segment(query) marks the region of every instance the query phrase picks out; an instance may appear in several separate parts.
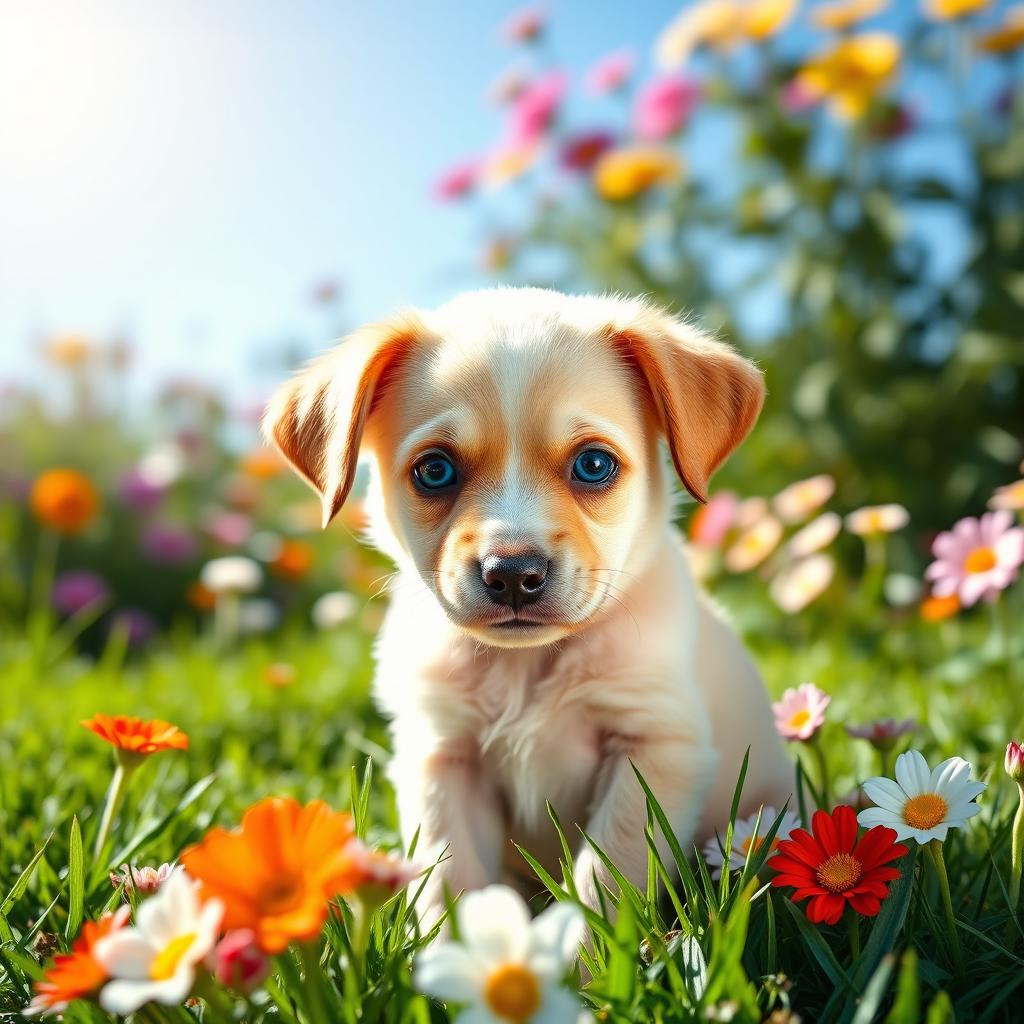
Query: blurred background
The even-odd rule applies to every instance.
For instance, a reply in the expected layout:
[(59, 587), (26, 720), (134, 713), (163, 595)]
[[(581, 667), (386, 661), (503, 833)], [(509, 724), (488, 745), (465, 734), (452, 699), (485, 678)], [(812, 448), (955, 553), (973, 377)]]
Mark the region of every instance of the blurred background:
[[(758, 429), (717, 481), (718, 500), (708, 514), (687, 517), (705, 576), (749, 600), (751, 629), (819, 601), (824, 615), (847, 600), (846, 580), (866, 578), (897, 614), (912, 614), (927, 595), (920, 579), (933, 535), (963, 515), (1021, 507), (1024, 274), (1024, 6), (983, 0), (558, 3), (527, 9), (504, 3), (198, 2), (0, 2), (0, 625), (21, 638), (28, 610), (42, 606), (75, 646), (97, 653), (111, 640), (144, 648), (165, 630), (259, 632), (350, 623), (372, 632), (389, 568), (355, 540), (362, 514), (354, 502), (340, 527), (320, 536), (316, 501), (259, 442), (257, 420), (270, 389), (299, 363), (360, 322), (495, 282), (648, 294), (732, 340), (765, 368), (771, 393)], [(869, 528), (830, 525), (861, 506), (898, 505), (904, 513)], [(827, 510), (818, 540), (791, 546), (798, 527)]]

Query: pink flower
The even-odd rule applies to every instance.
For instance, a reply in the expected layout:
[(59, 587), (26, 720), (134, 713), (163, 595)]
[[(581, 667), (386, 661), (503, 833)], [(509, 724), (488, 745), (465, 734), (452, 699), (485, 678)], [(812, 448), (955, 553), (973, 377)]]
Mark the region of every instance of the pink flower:
[(110, 590), (103, 578), (97, 574), (88, 570), (66, 572), (58, 577), (54, 584), (51, 596), (52, 603), (59, 613), (65, 616), (71, 616), (90, 606), (101, 606), (110, 600)]
[(206, 530), (212, 539), (219, 544), (226, 547), (238, 547), (245, 543), (250, 537), (252, 530), (252, 520), (244, 514), (226, 511), (213, 511), (207, 516), (205, 524)]
[(853, 738), (867, 739), (876, 749), (885, 750), (891, 749), (897, 739), (914, 731), (917, 727), (917, 723), (912, 719), (907, 719), (900, 721), (888, 718), (860, 726), (845, 725), (846, 733)]
[(821, 96), (806, 87), (806, 85), (798, 76), (785, 84), (780, 91), (779, 98), (783, 110), (792, 115), (800, 115), (817, 106), (821, 100)]
[(170, 863), (164, 863), (157, 868), (132, 866), (126, 864), (122, 865), (119, 871), (111, 872), (109, 876), (111, 884), (115, 888), (123, 887), (126, 892), (133, 892), (139, 895), (146, 895), (156, 893), (174, 870), (174, 865)]
[(608, 132), (598, 130), (573, 136), (566, 141), (560, 155), (560, 161), (563, 167), (573, 172), (585, 172), (590, 170), (601, 156), (615, 144), (615, 138)]
[(256, 989), (269, 974), (270, 960), (258, 947), (255, 934), (250, 929), (240, 928), (228, 932), (210, 954), (210, 969), (221, 984), (238, 992), (247, 993)]
[(645, 140), (658, 141), (677, 135), (692, 113), (701, 96), (701, 91), (698, 84), (680, 75), (674, 75), (653, 80), (644, 85), (637, 95), (633, 115), (633, 124), (636, 135)]
[(435, 198), (442, 201), (449, 201), (465, 197), (473, 191), (477, 182), (480, 164), (479, 159), (471, 158), (460, 162), (443, 171), (434, 182), (432, 191)]
[(520, 94), (511, 102), (506, 129), (506, 146), (513, 148), (523, 148), (535, 145), (548, 133), (554, 122), (567, 90), (568, 82), (565, 72), (556, 69), (548, 72), (526, 85)]
[(618, 91), (626, 85), (633, 72), (635, 59), (631, 50), (619, 50), (606, 55), (597, 61), (586, 73), (584, 81), (586, 90), (590, 95), (601, 96)]
[(349, 880), (354, 892), (364, 903), (374, 906), (380, 906), (422, 873), (422, 869), (418, 865), (394, 854), (368, 848), (360, 839), (354, 838), (345, 845), (344, 852), (348, 862)]
[(720, 545), (734, 522), (739, 502), (735, 494), (728, 491), (721, 491), (711, 496), (705, 504), (697, 508), (690, 522), (690, 540), (694, 545), (707, 548), (714, 548)]
[(933, 595), (943, 597), (956, 594), (964, 607), (970, 607), (982, 598), (992, 600), (1016, 579), (1024, 559), (1024, 528), (1014, 527), (1011, 513), (1004, 509), (984, 514), (980, 519), (968, 517), (960, 520), (951, 531), (940, 533), (933, 543), (932, 552), (936, 559), (926, 570), (926, 578), (933, 582)]
[(502, 25), (500, 34), (504, 41), (513, 44), (535, 42), (541, 35), (546, 25), (547, 17), (546, 12), (538, 7), (527, 7), (510, 16)]
[(779, 735), (785, 739), (806, 741), (812, 738), (825, 720), (825, 711), (830, 702), (830, 697), (811, 683), (805, 683), (797, 688), (789, 688), (783, 694), (781, 700), (772, 704), (776, 729)]
[(1005, 756), (1004, 765), (1006, 773), (1015, 781), (1024, 781), (1024, 742), (1020, 743), (1012, 741), (1007, 746)]

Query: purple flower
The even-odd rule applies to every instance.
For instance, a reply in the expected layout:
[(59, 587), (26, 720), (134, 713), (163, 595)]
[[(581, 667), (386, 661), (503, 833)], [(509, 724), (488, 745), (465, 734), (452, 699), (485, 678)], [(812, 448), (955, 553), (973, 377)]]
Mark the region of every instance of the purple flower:
[(141, 609), (133, 608), (122, 608), (111, 615), (109, 626), (109, 633), (125, 632), (127, 643), (130, 648), (137, 648), (145, 645), (156, 631), (156, 624), (150, 615)]
[(614, 145), (615, 139), (609, 132), (598, 130), (571, 136), (561, 148), (560, 161), (563, 167), (572, 172), (585, 172), (590, 170), (601, 156)]
[(105, 581), (96, 573), (87, 570), (64, 572), (55, 581), (51, 595), (53, 606), (62, 616), (71, 616), (90, 606), (106, 603), (110, 597), (110, 591)]
[(136, 469), (132, 469), (122, 476), (119, 483), (119, 494), (123, 504), (137, 512), (150, 512), (162, 502), (166, 489)]
[(196, 539), (190, 531), (172, 524), (157, 524), (148, 525), (141, 534), (141, 546), (144, 554), (150, 561), (163, 565), (178, 565), (192, 560), (197, 555), (198, 547)]

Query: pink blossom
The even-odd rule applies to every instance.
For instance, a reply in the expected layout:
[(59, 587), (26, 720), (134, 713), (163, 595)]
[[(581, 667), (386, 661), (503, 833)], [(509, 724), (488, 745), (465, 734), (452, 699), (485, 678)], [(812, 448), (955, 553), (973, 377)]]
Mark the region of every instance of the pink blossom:
[(806, 741), (812, 738), (825, 720), (825, 712), (831, 698), (812, 683), (805, 683), (796, 688), (789, 688), (783, 694), (781, 700), (772, 704), (776, 729), (779, 735), (785, 739)]
[(739, 502), (735, 494), (728, 491), (721, 491), (711, 496), (703, 506), (698, 507), (691, 520), (690, 527), (690, 539), (694, 545), (706, 548), (716, 548), (721, 544), (734, 522)]
[(216, 511), (209, 515), (205, 523), (205, 527), (211, 538), (219, 544), (228, 547), (237, 547), (245, 543), (250, 537), (252, 530), (252, 522), (249, 517), (241, 513), (222, 511)]
[(792, 115), (802, 114), (818, 105), (821, 101), (820, 95), (808, 88), (797, 76), (785, 84), (779, 95), (781, 106), (788, 113)]
[(1011, 741), (1007, 746), (1005, 755), (1004, 766), (1006, 773), (1014, 780), (1019, 782), (1024, 780), (1024, 742)]
[(846, 733), (853, 738), (865, 739), (878, 749), (890, 749), (897, 739), (916, 730), (918, 724), (912, 719), (907, 719), (900, 721), (888, 718), (860, 726), (845, 725)]
[(681, 75), (672, 75), (652, 80), (643, 86), (636, 97), (633, 114), (633, 124), (636, 135), (645, 140), (658, 141), (677, 135), (692, 113), (701, 96), (701, 90), (697, 83)]
[(526, 85), (520, 94), (511, 102), (506, 127), (506, 145), (512, 148), (523, 148), (533, 146), (547, 134), (554, 122), (567, 91), (568, 81), (565, 72), (557, 69), (548, 72)]
[(1017, 578), (1020, 566), (1024, 561), (1024, 528), (1014, 527), (1012, 514), (1004, 509), (984, 514), (980, 519), (969, 517), (962, 519), (949, 531), (939, 534), (931, 548), (936, 560), (926, 570), (926, 578), (932, 582), (934, 596), (945, 597), (956, 594), (964, 607), (971, 607), (981, 598), (991, 601)]
[(601, 96), (618, 91), (626, 85), (632, 75), (635, 63), (634, 54), (629, 50), (620, 50), (608, 54), (594, 63), (586, 73), (584, 81), (586, 90), (590, 95)]
[(223, 985), (238, 992), (247, 993), (256, 989), (269, 974), (271, 960), (262, 953), (257, 944), (255, 933), (248, 929), (242, 928), (230, 931), (220, 941), (211, 953), (211, 969), (217, 980)]
[(546, 12), (538, 7), (527, 7), (511, 15), (502, 25), (500, 34), (504, 41), (513, 44), (535, 42), (541, 35), (546, 25), (547, 17)]
[(477, 182), (480, 165), (479, 159), (471, 158), (453, 165), (441, 173), (435, 181), (432, 191), (435, 198), (442, 201), (448, 201), (465, 197), (473, 191)]
[(116, 888), (122, 887), (127, 892), (133, 892), (139, 895), (149, 895), (157, 892), (174, 870), (174, 865), (170, 863), (164, 863), (157, 868), (149, 867), (141, 867), (125, 864), (117, 872), (111, 872), (109, 876), (112, 886)]

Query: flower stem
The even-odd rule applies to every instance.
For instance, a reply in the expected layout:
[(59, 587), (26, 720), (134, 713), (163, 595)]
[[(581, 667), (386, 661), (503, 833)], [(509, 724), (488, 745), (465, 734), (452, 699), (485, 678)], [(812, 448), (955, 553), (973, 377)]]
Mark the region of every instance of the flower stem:
[(848, 912), (848, 925), (851, 956), (851, 961), (854, 965), (860, 959), (861, 951), (859, 917), (853, 910)]
[(102, 856), (107, 841), (109, 836), (114, 818), (123, 800), (129, 773), (124, 764), (119, 762), (116, 766), (106, 796), (103, 814), (95, 842), (94, 851), (94, 859), (98, 861)]
[(830, 807), (830, 782), (827, 761), (824, 751), (820, 743), (820, 734), (816, 734), (808, 744), (816, 761), (818, 773), (819, 792), (823, 807)]
[(1019, 797), (1018, 807), (1014, 818), (1011, 835), (1011, 870), (1008, 895), (1011, 915), (1007, 927), (1007, 942), (1011, 943), (1015, 929), (1015, 921), (1020, 902), (1022, 879), (1024, 872), (1024, 781), (1018, 781)]
[(319, 959), (319, 944), (315, 941), (300, 943), (305, 983), (304, 990), (306, 1007), (311, 1024), (331, 1024), (331, 1019), (326, 1005), (323, 975)]
[(926, 849), (931, 860), (937, 877), (941, 894), (949, 941), (955, 972), (958, 978), (962, 980), (964, 972), (961, 949), (953, 909), (949, 882), (944, 861), (942, 842), (937, 839), (932, 839), (927, 845)]

